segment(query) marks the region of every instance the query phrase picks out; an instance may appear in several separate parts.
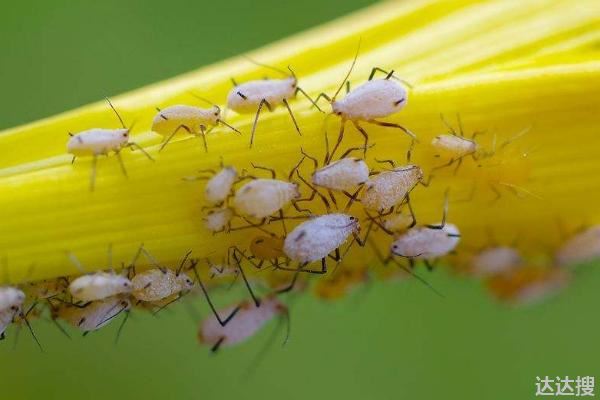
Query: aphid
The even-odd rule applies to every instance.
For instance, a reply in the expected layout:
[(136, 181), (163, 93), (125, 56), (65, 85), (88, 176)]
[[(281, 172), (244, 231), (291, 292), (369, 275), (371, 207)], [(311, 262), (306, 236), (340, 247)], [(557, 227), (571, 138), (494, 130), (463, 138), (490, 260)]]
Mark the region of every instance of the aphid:
[(297, 78), (293, 70), (288, 66), (291, 75), (277, 68), (254, 62), (257, 64), (283, 74), (287, 77), (283, 79), (273, 79), (255, 80), (240, 84), (233, 81), (234, 86), (228, 94), (227, 103), (228, 108), (242, 114), (255, 113), (255, 117), (251, 132), (250, 147), (252, 147), (256, 128), (261, 110), (265, 107), (271, 112), (277, 107), (281, 105), (285, 106), (299, 135), (302, 134), (289, 104), (289, 100), (295, 98), (298, 92), (302, 93), (310, 102), (320, 110), (318, 106), (304, 90), (299, 87)]
[(400, 167), (396, 167), (392, 160), (386, 160), (392, 164), (393, 169), (381, 172), (369, 178), (364, 185), (359, 198), (360, 202), (366, 209), (376, 211), (381, 214), (388, 210), (393, 211), (394, 207), (406, 200), (408, 202), (410, 192), (419, 184), (428, 187), (429, 181), (425, 182), (423, 179), (423, 172), (421, 168), (415, 165), (408, 165)]
[(17, 288), (10, 286), (4, 286), (0, 288), (0, 313), (4, 312), (11, 311), (15, 313), (19, 312), (25, 300), (26, 296), (24, 292)]
[(456, 162), (455, 172), (458, 170), (464, 158), (471, 155), (476, 160), (479, 149), (479, 145), (474, 141), (475, 137), (484, 132), (474, 132), (470, 139), (466, 138), (463, 131), (462, 122), (459, 114), (457, 114), (457, 118), (459, 129), (458, 133), (444, 118), (443, 115), (440, 116), (443, 122), (451, 133), (439, 135), (433, 138), (431, 144), (434, 148), (449, 156), (450, 160), (445, 164), (440, 166), (434, 168), (438, 169), (449, 166)]
[[(351, 157), (347, 157), (351, 152), (362, 149), (357, 147), (348, 149), (339, 160), (331, 162), (320, 168), (318, 160), (301, 150), (303, 157), (294, 169), (301, 180), (313, 190), (313, 194), (318, 194), (317, 188), (321, 188), (326, 189), (333, 203), (337, 205), (336, 199), (332, 191), (340, 191), (352, 200), (353, 196), (350, 192), (360, 188), (368, 179), (370, 174), (369, 167), (363, 159)], [(313, 162), (314, 170), (311, 177), (311, 186), (297, 171), (306, 157)], [(325, 159), (326, 164), (329, 157), (327, 153)], [(310, 200), (315, 197), (313, 195)], [(320, 194), (318, 195), (323, 198)]]
[[(69, 290), (73, 298), (73, 302), (86, 302), (102, 300), (115, 295), (131, 293), (132, 287), (131, 281), (127, 277), (111, 272), (98, 272), (90, 274), (84, 275), (77, 278), (72, 281), (69, 286)], [(84, 270), (81, 264), (73, 254), (68, 254), (71, 260), (82, 272)], [(109, 259), (111, 253), (109, 247)]]
[(215, 173), (205, 186), (205, 200), (210, 205), (219, 205), (225, 202), (225, 201), (230, 194), (232, 190), (233, 185), (238, 178), (238, 174), (235, 168), (231, 166), (227, 166), (222, 168), (218, 173)]
[(127, 177), (127, 172), (120, 154), (121, 149), (128, 147), (138, 149), (143, 153), (152, 161), (154, 161), (152, 157), (140, 146), (133, 142), (129, 141), (129, 136), (131, 129), (126, 127), (122, 119), (108, 98), (106, 99), (122, 125), (122, 129), (114, 129), (94, 128), (75, 134), (68, 133), (71, 136), (67, 144), (67, 151), (73, 155), (72, 164), (78, 156), (93, 156), (92, 167), (90, 178), (90, 190), (94, 191), (96, 173), (97, 159), (100, 155), (108, 155), (111, 151), (115, 153), (121, 167), (123, 174)]
[(388, 216), (383, 219), (383, 226), (389, 231), (396, 233), (401, 233), (406, 231), (415, 225), (414, 216), (401, 213), (397, 214), (392, 214)]
[(288, 308), (279, 300), (274, 296), (270, 296), (265, 298), (261, 301), (260, 306), (248, 301), (236, 306), (231, 306), (221, 311), (222, 314), (230, 314), (237, 310), (237, 316), (229, 322), (225, 327), (213, 316), (208, 317), (201, 322), (198, 334), (200, 343), (211, 346), (211, 351), (215, 352), (221, 347), (229, 347), (244, 341), (252, 336), (266, 324), (276, 316), (281, 315), (288, 317)]
[[(298, 269), (283, 267), (279, 267), (280, 269), (323, 274), (327, 273), (327, 257), (331, 258), (336, 262), (341, 260), (339, 248), (345, 243), (351, 235), (360, 246), (364, 246), (364, 241), (359, 237), (360, 225), (357, 218), (346, 214), (337, 213), (333, 213), (315, 217), (300, 224), (289, 233), (285, 239), (283, 249), (286, 255), (291, 261), (298, 262), (300, 265)], [(321, 270), (317, 270), (303, 269), (309, 263), (321, 260), (322, 267)], [(331, 253), (336, 253), (332, 257)]]
[(368, 217), (384, 231), (395, 238), (390, 247), (391, 253), (390, 257), (396, 256), (408, 259), (412, 268), (415, 260), (424, 260), (425, 264), (429, 269), (433, 268), (431, 261), (448, 254), (453, 251), (460, 241), (460, 234), (458, 229), (455, 225), (447, 223), (446, 220), (448, 205), (448, 192), (446, 192), (442, 221), (438, 224), (418, 226), (412, 227), (402, 234), (398, 236), (392, 231), (386, 229), (384, 225), (379, 222), (367, 213)]
[(162, 109), (158, 109), (158, 114), (153, 118), (152, 130), (166, 137), (159, 150), (163, 150), (179, 130), (184, 130), (191, 135), (198, 136), (202, 138), (206, 153), (208, 150), (206, 139), (206, 135), (210, 129), (220, 124), (225, 126), (237, 133), (241, 135), (241, 132), (224, 121), (221, 117), (221, 111), (220, 107), (205, 99), (195, 95), (194, 96), (213, 105), (207, 109), (186, 105), (175, 105)]
[(214, 233), (222, 232), (231, 229), (231, 221), (234, 215), (233, 210), (227, 207), (222, 208), (209, 210), (205, 218), (204, 217), (205, 226), (208, 230)]
[[(406, 106), (408, 98), (408, 92), (401, 84), (390, 79), (393, 78), (410, 87), (407, 83), (395, 77), (393, 70), (388, 72), (378, 67), (373, 68), (367, 82), (350, 91), (350, 83), (348, 79), (355, 65), (360, 47), (360, 43), (355, 57), (347, 74), (332, 98), (322, 92), (315, 101), (317, 101), (322, 97), (330, 102), (333, 113), (341, 118), (340, 130), (337, 141), (330, 155), (330, 161), (343, 139), (345, 123), (350, 120), (364, 138), (364, 148), (366, 153), (369, 137), (366, 131), (359, 123), (362, 122), (387, 127), (397, 128), (401, 130), (411, 138), (414, 143), (416, 135), (406, 128), (395, 123), (381, 121), (377, 119), (388, 117), (399, 112)], [(343, 99), (336, 99), (345, 84), (347, 93)], [(373, 79), (376, 72), (386, 73), (385, 79)]]
[[(273, 234), (268, 235), (258, 235), (252, 238), (249, 247), (250, 256), (246, 256), (245, 252), (235, 247), (230, 248), (237, 259), (243, 258), (250, 262), (256, 269), (261, 269), (266, 261), (272, 266), (276, 268), (287, 261), (287, 257), (283, 249), (284, 245), (285, 237), (280, 237)], [(283, 258), (283, 261), (279, 260)]]
[(239, 188), (235, 193), (233, 200), (233, 204), (237, 213), (241, 215), (264, 220), (268, 217), (278, 212), (281, 214), (283, 208), (291, 203), (296, 207), (296, 202), (300, 197), (300, 193), (298, 184), (276, 179), (276, 172), (268, 168), (257, 166), (253, 164), (254, 168), (267, 170), (271, 172), (271, 179), (255, 178), (250, 176), (244, 177), (253, 179)]
[(476, 254), (471, 261), (471, 270), (476, 276), (483, 277), (488, 277), (508, 272), (522, 265), (523, 260), (518, 250), (512, 247), (504, 246), (495, 246), (484, 249)]
[[(0, 286), (0, 340), (5, 339), (5, 332), (8, 326), (15, 321), (17, 317), (18, 317), (25, 322), (32, 336), (39, 348), (43, 351), (42, 347), (33, 330), (26, 316), (35, 308), (36, 303), (24, 314), (22, 308), (26, 298), (25, 292), (15, 287), (9, 286)], [(5, 279), (8, 283), (9, 279), (8, 275), (8, 268), (6, 259), (4, 257), (3, 262), (3, 268), (6, 275)]]
[(556, 268), (533, 266), (522, 266), (505, 274), (496, 275), (487, 281), (487, 287), (494, 296), (500, 300), (516, 305), (528, 305), (539, 302), (555, 294), (566, 286), (569, 280), (569, 275), (563, 270)]
[(555, 254), (555, 259), (558, 265), (562, 267), (568, 266), (572, 266), (600, 258), (600, 226), (593, 226), (580, 233), (575, 235), (559, 247)]
[[(191, 290), (194, 284), (193, 280), (186, 274), (182, 271), (189, 256), (191, 251), (186, 254), (179, 267), (176, 271), (159, 266), (155, 259), (141, 246), (137, 254), (143, 253), (156, 267), (137, 273), (131, 280), (133, 297), (140, 301), (151, 302), (159, 301), (168, 297), (175, 295), (181, 296), (181, 293)], [(137, 260), (137, 255), (132, 266)]]
[(52, 310), (52, 317), (60, 319), (65, 321), (74, 327), (79, 329), (85, 333), (97, 330), (105, 326), (123, 312), (128, 311), (131, 307), (131, 302), (126, 296), (116, 296), (101, 300), (89, 302), (83, 305), (72, 304), (64, 302)]
[(55, 297), (64, 294), (67, 289), (69, 285), (69, 280), (64, 277), (59, 278), (39, 281), (33, 283), (29, 283), (23, 286), (23, 289), (27, 294), (30, 298), (36, 299), (47, 299)]

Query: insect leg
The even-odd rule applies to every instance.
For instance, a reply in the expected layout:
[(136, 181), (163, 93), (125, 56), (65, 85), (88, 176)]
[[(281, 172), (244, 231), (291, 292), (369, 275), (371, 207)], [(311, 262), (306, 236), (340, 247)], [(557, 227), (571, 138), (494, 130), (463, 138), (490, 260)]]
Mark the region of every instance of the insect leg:
[(448, 195), (449, 191), (448, 188), (445, 192), (445, 197), (443, 209), (443, 214), (441, 223), (438, 225), (427, 225), (425, 226), (431, 229), (442, 229), (445, 227), (447, 214), (448, 210)]
[(346, 120), (345, 119), (341, 119), (340, 126), (340, 128), (337, 141), (333, 149), (325, 163), (328, 164), (333, 158), (334, 154), (338, 148), (343, 138)]
[(418, 141), (416, 135), (412, 132), (406, 128), (401, 125), (395, 123), (379, 121), (375, 120), (369, 120), (368, 123), (370, 123), (381, 126), (386, 127), (391, 127), (400, 129), (408, 135), (414, 140), (412, 141)]
[(313, 107), (317, 107), (318, 108), (317, 104), (318, 102), (321, 98), (325, 98), (327, 101), (331, 103), (332, 101), (331, 97), (327, 95), (328, 94), (322, 92), (316, 97), (313, 103)]
[(203, 141), (204, 148), (206, 153), (208, 152), (208, 150), (206, 138), (206, 128), (202, 125), (200, 125), (200, 135)]
[(235, 248), (233, 252), (233, 257), (241, 274), (245, 284), (251, 296), (256, 307), (260, 307), (261, 304), (260, 301), (255, 295), (249, 283), (241, 265), (240, 259), (237, 256)]
[(284, 97), (283, 102), (290, 116), (295, 127), (295, 128), (300, 136), (302, 136), (302, 134), (296, 120), (294, 115), (288, 102)]
[(251, 163), (252, 167), (256, 169), (260, 169), (263, 170), (268, 171), (271, 173), (271, 177), (272, 179), (276, 179), (276, 172), (274, 169), (258, 165)]
[[(299, 87), (297, 87), (295, 91), (295, 95), (296, 94), (299, 92), (303, 94), (312, 104), (312, 106), (316, 107), (320, 112), (323, 112), (321, 108), (318, 105), (315, 99), (314, 101), (304, 90)], [(317, 99), (318, 101), (318, 98)]]
[(97, 165), (97, 155), (94, 155), (92, 161), (92, 165), (90, 177), (90, 191), (94, 192), (95, 186), (96, 173)]
[(256, 128), (261, 110), (265, 104), (270, 111), (272, 109), (270, 105), (266, 99), (262, 99), (258, 106), (251, 133), (250, 146), (248, 147), (252, 148)]
[(302, 201), (310, 201), (315, 198), (313, 196), (318, 195), (324, 204), (326, 208), (326, 209), (329, 213), (330, 207), (330, 205), (328, 201), (325, 196), (324, 196), (312, 185), (302, 177), (298, 171), (297, 170), (296, 174), (303, 183), (309, 187), (312, 191), (312, 192), (309, 198), (305, 199), (296, 200), (295, 203)]
[(367, 132), (355, 121), (353, 121), (354, 126), (356, 127), (363, 136), (365, 140), (364, 145), (363, 153), (363, 157), (366, 158), (366, 153), (368, 146), (368, 142), (369, 138)]
[(117, 331), (117, 333), (115, 339), (115, 345), (117, 345), (119, 341), (121, 334), (125, 324), (127, 321), (130, 315), (130, 311), (125, 311), (125, 316), (122, 321)]
[(167, 145), (179, 130), (182, 129), (186, 130), (189, 134), (192, 134), (192, 132), (190, 128), (185, 125), (181, 124), (175, 129), (161, 145), (159, 149), (159, 152), (161, 152)]
[(210, 308), (217, 320), (219, 324), (223, 327), (227, 325), (232, 319), (240, 310), (241, 306), (238, 305), (225, 319), (222, 319), (215, 308), (210, 298), (207, 290), (202, 282), (198, 273), (195, 265), (191, 268), (193, 269), (197, 279), (199, 285), (203, 293), (204, 297), (205, 297)]
[(241, 135), (243, 133), (237, 129), (223, 120), (222, 119), (218, 119), (217, 122), (218, 123), (222, 124), (227, 127), (234, 131), (235, 132)]

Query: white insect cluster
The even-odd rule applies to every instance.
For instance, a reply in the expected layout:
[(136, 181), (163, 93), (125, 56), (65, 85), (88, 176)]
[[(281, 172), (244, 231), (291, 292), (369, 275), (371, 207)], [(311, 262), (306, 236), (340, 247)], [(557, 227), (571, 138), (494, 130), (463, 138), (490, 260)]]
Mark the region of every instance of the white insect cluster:
[[(440, 295), (416, 270), (424, 266), (431, 270), (453, 258), (471, 276), (481, 280), (495, 297), (512, 305), (538, 301), (564, 287), (569, 280), (568, 271), (575, 266), (600, 257), (600, 227), (595, 226), (573, 234), (558, 245), (549, 266), (538, 266), (515, 245), (488, 243), (474, 252), (461, 249), (461, 231), (458, 225), (447, 221), (450, 187), (439, 188), (446, 191), (442, 222), (427, 225), (420, 221), (418, 207), (412, 208), (411, 195), (417, 186), (429, 187), (434, 171), (456, 163), (454, 174), (465, 160), (491, 157), (494, 152), (485, 153), (475, 140), (477, 132), (467, 139), (459, 117), (457, 132), (442, 118), (449, 132), (437, 136), (427, 145), (448, 162), (425, 172), (418, 163), (410, 160), (413, 149), (421, 145), (416, 135), (402, 124), (384, 119), (395, 116), (407, 106), (411, 85), (397, 77), (394, 72), (374, 66), (366, 82), (351, 90), (349, 79), (359, 52), (333, 96), (322, 93), (314, 100), (299, 86), (296, 73), (258, 64), (279, 72), (283, 77), (235, 83), (226, 100), (228, 111), (255, 115), (249, 138), (252, 147), (261, 113), (285, 107), (298, 134), (303, 134), (291, 106), (299, 92), (317, 109), (320, 97), (328, 100), (340, 129), (332, 150), (325, 131), (322, 163), (299, 146), (297, 164), (285, 174), (267, 166), (224, 165), (224, 156), (236, 160), (237, 154), (223, 154), (218, 168), (199, 171), (199, 176), (182, 178), (186, 181), (206, 181), (196, 190), (203, 200), (191, 206), (201, 212), (203, 221), (190, 220), (223, 239), (224, 255), (216, 248), (193, 257), (188, 250), (178, 267), (163, 266), (142, 244), (130, 262), (121, 262), (121, 272), (113, 271), (111, 251), (106, 271), (87, 273), (73, 255), (69, 255), (80, 271), (80, 276), (58, 278), (15, 286), (0, 286), (0, 332), (2, 339), (9, 325), (24, 322), (42, 313), (37, 306), (50, 310), (50, 319), (62, 332), (61, 320), (83, 333), (95, 331), (124, 315), (117, 333), (118, 338), (131, 310), (149, 310), (155, 314), (189, 296), (201, 293), (210, 312), (199, 324), (198, 339), (214, 351), (246, 341), (276, 317), (290, 317), (284, 301), (286, 293), (310, 289), (309, 276), (320, 275), (317, 294), (331, 299), (378, 274), (395, 279), (413, 277)], [(197, 95), (192, 96), (211, 104), (208, 108), (176, 103), (158, 110), (151, 123), (152, 131), (164, 137), (157, 154), (180, 133), (200, 137), (208, 153), (207, 135), (214, 131), (215, 141), (222, 127), (239, 134), (239, 130), (224, 121), (222, 107)], [(109, 101), (122, 126), (118, 129), (94, 128), (70, 135), (66, 150), (75, 157), (92, 157), (90, 188), (94, 191), (98, 156), (114, 153), (124, 174), (127, 175), (120, 151), (128, 147), (137, 150), (154, 160), (145, 150), (130, 139), (131, 131)], [(375, 159), (367, 153), (374, 146), (365, 125), (384, 126), (384, 134), (398, 131), (399, 146), (389, 149), (390, 159)], [(212, 297), (214, 287), (242, 285), (248, 295), (226, 308), (215, 306)], [(341, 155), (346, 123), (350, 122), (362, 139), (362, 147), (348, 147)], [(379, 259), (362, 258), (367, 245)], [(397, 155), (407, 152), (407, 162), (401, 165)], [(431, 197), (440, 192), (426, 190)], [(146, 238), (129, 238), (141, 242)], [(269, 177), (258, 176), (269, 171)], [(147, 261), (139, 263), (142, 254)]]

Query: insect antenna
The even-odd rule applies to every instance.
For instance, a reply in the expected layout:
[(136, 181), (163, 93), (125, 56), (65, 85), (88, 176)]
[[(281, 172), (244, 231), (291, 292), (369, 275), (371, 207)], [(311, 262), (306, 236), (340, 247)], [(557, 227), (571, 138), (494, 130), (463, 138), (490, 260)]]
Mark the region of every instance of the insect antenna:
[(342, 82), (332, 98), (332, 103), (336, 99), (338, 95), (344, 86), (350, 75), (355, 65), (360, 50), (362, 38), (360, 38), (359, 41), (355, 55), (349, 70), (348, 71)]
[[(247, 59), (250, 62), (258, 66), (259, 66), (272, 70), (281, 74), (285, 76), (289, 76), (289, 75), (286, 71), (274, 66), (262, 63), (259, 62), (246, 55), (242, 56)], [(292, 69), (288, 65), (287, 69), (291, 72), (292, 76), (292, 77), (296, 78), (296, 76)]]
[(122, 118), (116, 109), (113, 105), (108, 97), (105, 98), (109, 105), (112, 109), (116, 115), (119, 120), (121, 124), (124, 129), (128, 129), (127, 128)]

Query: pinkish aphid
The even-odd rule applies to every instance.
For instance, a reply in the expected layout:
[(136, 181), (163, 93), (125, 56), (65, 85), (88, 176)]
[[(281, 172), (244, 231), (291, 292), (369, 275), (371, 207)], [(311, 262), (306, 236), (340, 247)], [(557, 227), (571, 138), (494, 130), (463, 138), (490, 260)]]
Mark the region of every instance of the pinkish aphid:
[(167, 137), (159, 149), (162, 150), (180, 130), (185, 130), (188, 134), (202, 137), (205, 151), (208, 151), (206, 137), (207, 130), (220, 124), (225, 126), (238, 133), (241, 133), (236, 129), (222, 120), (220, 107), (215, 105), (207, 109), (186, 105), (174, 105), (163, 109), (159, 109), (157, 115), (153, 118), (152, 131)]
[(62, 304), (53, 310), (53, 318), (57, 318), (65, 321), (84, 332), (88, 332), (97, 330), (105, 326), (122, 313), (130, 309), (131, 304), (128, 298), (121, 296), (117, 296), (102, 300), (90, 302), (81, 306), (65, 303)]
[(239, 309), (235, 317), (226, 326), (222, 326), (215, 316), (211, 316), (202, 321), (199, 329), (198, 336), (200, 343), (211, 346), (212, 351), (216, 351), (221, 347), (228, 347), (243, 342), (252, 336), (266, 324), (275, 317), (279, 315), (287, 315), (288, 311), (287, 307), (275, 297), (271, 296), (262, 300), (259, 307), (251, 302), (246, 302), (239, 306), (233, 306), (221, 311), (221, 314), (231, 314), (234, 310)]
[(518, 250), (514, 248), (505, 246), (497, 246), (485, 249), (476, 254), (471, 261), (471, 267), (473, 274), (479, 277), (488, 277), (508, 272), (509, 271), (520, 266), (524, 262)]
[(582, 232), (575, 235), (564, 243), (556, 252), (555, 257), (557, 264), (563, 267), (568, 266), (572, 266), (600, 258), (600, 226), (594, 226)]
[(114, 129), (94, 128), (75, 134), (70, 134), (70, 138), (67, 144), (67, 151), (74, 156), (72, 162), (79, 156), (92, 156), (93, 158), (90, 180), (90, 190), (94, 190), (96, 171), (97, 158), (101, 155), (107, 155), (111, 152), (114, 152), (120, 164), (123, 174), (127, 177), (127, 173), (120, 154), (121, 150), (126, 147), (137, 148), (153, 161), (152, 157), (138, 144), (129, 141), (130, 128), (126, 127), (122, 119), (107, 97), (108, 103), (117, 116), (122, 126), (122, 129)]

